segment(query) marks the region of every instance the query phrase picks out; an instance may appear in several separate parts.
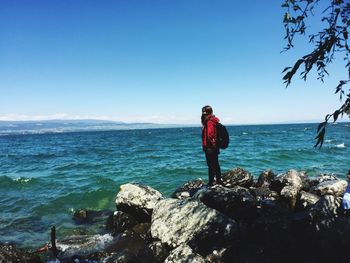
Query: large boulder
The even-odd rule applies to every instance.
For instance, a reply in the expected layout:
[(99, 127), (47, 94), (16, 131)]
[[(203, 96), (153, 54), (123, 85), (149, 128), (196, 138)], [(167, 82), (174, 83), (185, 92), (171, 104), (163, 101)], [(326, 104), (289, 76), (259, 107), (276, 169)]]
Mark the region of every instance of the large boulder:
[(338, 213), (341, 203), (341, 199), (342, 198), (331, 195), (326, 195), (322, 197), (321, 197), (319, 201), (317, 202), (312, 206), (306, 212), (307, 221), (311, 223), (315, 226), (316, 229), (324, 228), (328, 228), (336, 219), (338, 217)]
[(248, 171), (242, 168), (235, 168), (227, 172), (222, 174), (222, 179), (226, 187), (242, 186), (243, 187), (249, 188), (253, 183), (254, 182), (253, 177)]
[[(200, 250), (203, 244), (209, 250), (226, 242), (231, 242), (232, 237), (234, 237), (238, 231), (236, 222), (214, 209), (209, 208), (199, 201), (193, 200), (186, 200), (166, 199), (157, 203), (154, 209), (152, 217), (151, 233), (154, 238), (160, 240), (173, 248), (185, 243), (191, 242), (191, 247)], [(205, 251), (204, 253), (210, 253), (213, 251)]]
[(171, 196), (173, 198), (181, 199), (185, 199), (191, 197), (200, 189), (204, 186), (204, 183), (202, 179), (197, 179), (195, 180), (194, 180), (187, 182), (183, 185), (177, 189), (175, 191)]
[(215, 209), (232, 218), (236, 220), (249, 219), (254, 218), (256, 210), (257, 202), (255, 198), (248, 189), (238, 186), (232, 188), (228, 188), (217, 185), (218, 186), (207, 188), (197, 192), (193, 197), (199, 200), (209, 207)]
[(316, 186), (311, 189), (311, 192), (313, 192), (320, 196), (328, 195), (341, 196), (343, 195), (345, 191), (348, 184), (347, 181), (343, 180), (336, 179), (336, 180), (323, 181)]
[(152, 212), (155, 205), (158, 201), (163, 199), (162, 194), (156, 190), (148, 186), (139, 184), (132, 183), (128, 183), (121, 186), (116, 198), (116, 205), (118, 210), (125, 212), (131, 215), (140, 222), (149, 222), (151, 219)]
[(171, 251), (169, 255), (164, 262), (165, 263), (190, 263), (188, 262), (195, 263), (206, 263), (206, 260), (202, 257), (194, 252), (188, 245), (183, 244)]

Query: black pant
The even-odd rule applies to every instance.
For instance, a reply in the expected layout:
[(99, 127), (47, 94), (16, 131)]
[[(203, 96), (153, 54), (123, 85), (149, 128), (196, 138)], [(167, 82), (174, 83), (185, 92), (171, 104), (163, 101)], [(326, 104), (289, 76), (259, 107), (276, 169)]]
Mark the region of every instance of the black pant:
[(217, 182), (221, 181), (221, 170), (218, 159), (219, 151), (215, 149), (206, 149), (205, 152), (208, 169), (209, 180), (208, 184), (212, 185), (214, 181), (214, 177), (215, 177)]

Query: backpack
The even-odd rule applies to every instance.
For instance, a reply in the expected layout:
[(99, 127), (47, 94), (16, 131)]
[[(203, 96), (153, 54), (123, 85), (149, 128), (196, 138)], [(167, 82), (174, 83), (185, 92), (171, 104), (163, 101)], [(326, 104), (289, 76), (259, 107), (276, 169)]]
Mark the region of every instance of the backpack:
[(216, 127), (217, 131), (217, 139), (218, 145), (220, 149), (226, 149), (228, 147), (229, 143), (229, 135), (227, 130), (225, 126), (220, 123), (217, 123)]

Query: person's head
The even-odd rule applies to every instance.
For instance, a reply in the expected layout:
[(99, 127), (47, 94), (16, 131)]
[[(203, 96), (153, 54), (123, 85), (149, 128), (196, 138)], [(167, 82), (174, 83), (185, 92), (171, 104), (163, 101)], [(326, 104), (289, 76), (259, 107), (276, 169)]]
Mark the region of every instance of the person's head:
[(207, 117), (213, 114), (213, 110), (211, 106), (207, 105), (208, 106), (204, 106), (202, 109), (201, 121), (204, 126), (205, 120), (206, 122)]
[(350, 181), (350, 171), (349, 169), (347, 176), (347, 177)]
[(211, 106), (207, 105), (203, 107), (202, 110), (202, 115), (211, 115), (213, 112), (213, 110)]

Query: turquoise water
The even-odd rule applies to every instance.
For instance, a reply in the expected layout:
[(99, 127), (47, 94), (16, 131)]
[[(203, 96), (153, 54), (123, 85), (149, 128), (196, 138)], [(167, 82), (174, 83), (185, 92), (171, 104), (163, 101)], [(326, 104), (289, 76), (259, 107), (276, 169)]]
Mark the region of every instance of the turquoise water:
[[(107, 209), (114, 209), (114, 198), (121, 184), (128, 182), (140, 182), (151, 186), (169, 196), (176, 188), (186, 181), (198, 178), (207, 179), (206, 163), (201, 148), (201, 129), (197, 128), (184, 128), (87, 132), (0, 136), (0, 242), (14, 242), (23, 246), (36, 247), (49, 239), (50, 226), (54, 224), (58, 227), (58, 236), (86, 231), (73, 223), (72, 218), (74, 211), (80, 208), (87, 208), (96, 210)], [(219, 155), (223, 172), (237, 166), (245, 168), (257, 177), (261, 171), (270, 168), (277, 174), (293, 168), (306, 171), (310, 175), (316, 175), (320, 173), (333, 173), (343, 178), (350, 167), (349, 157), (350, 145), (350, 126), (345, 123), (329, 126), (324, 146), (320, 151), (313, 148), (317, 124), (236, 126), (228, 127), (231, 141), (230, 146)]]

